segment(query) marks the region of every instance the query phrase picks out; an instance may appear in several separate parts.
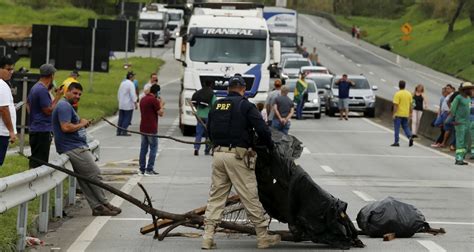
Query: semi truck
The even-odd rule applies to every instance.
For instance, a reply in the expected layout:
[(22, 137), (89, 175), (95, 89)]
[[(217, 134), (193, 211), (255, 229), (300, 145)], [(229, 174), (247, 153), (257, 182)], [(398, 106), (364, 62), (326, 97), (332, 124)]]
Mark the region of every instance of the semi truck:
[(241, 73), (247, 85), (245, 95), (252, 103), (265, 102), (269, 88), (270, 77), (268, 68), (271, 64), (280, 62), (280, 42), (274, 40), (272, 54), (270, 52), (270, 42), (269, 31), (263, 15), (263, 5), (250, 3), (195, 3), (185, 36), (176, 38), (174, 53), (175, 59), (182, 62), (184, 69), (184, 73), (181, 85), (179, 104), (180, 111), (179, 116), (180, 127), (184, 135), (192, 135), (197, 122), (192, 109), (190, 100), (195, 91), (201, 89), (205, 82), (209, 82), (217, 97), (223, 97), (227, 95), (228, 81), (235, 73)]
[(265, 7), (263, 14), (268, 26), (270, 33), (270, 39), (273, 40), (280, 41), (282, 53), (290, 53), (297, 52), (298, 46), (298, 15), (297, 11), (285, 8), (279, 7)]
[(165, 11), (160, 11), (156, 5), (149, 5), (139, 14), (138, 27), (138, 33), (137, 44), (140, 46), (157, 46), (164, 47), (167, 40), (168, 15)]

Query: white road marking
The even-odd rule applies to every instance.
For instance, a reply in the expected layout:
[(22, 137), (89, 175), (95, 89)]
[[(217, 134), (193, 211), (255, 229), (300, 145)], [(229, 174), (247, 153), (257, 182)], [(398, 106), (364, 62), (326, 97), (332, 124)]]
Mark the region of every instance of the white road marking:
[[(112, 217), (108, 216), (100, 216), (94, 218), (94, 219), (79, 236), (74, 242), (67, 250), (69, 252), (74, 252), (85, 251), (95, 238), (102, 228), (108, 221)], [(141, 177), (133, 176), (129, 180), (121, 189), (121, 191), (128, 194), (132, 189), (136, 183), (140, 181)], [(117, 206), (121, 205), (124, 199), (115, 196), (110, 203)]]
[(349, 62), (352, 62), (352, 59), (348, 59)]
[(331, 167), (324, 165), (319, 166), (326, 172), (329, 173), (335, 173), (335, 172)]
[(442, 247), (434, 242), (430, 240), (417, 240), (418, 244), (419, 243), (431, 252), (446, 252), (446, 250)]
[(110, 218), (109, 221), (152, 221), (152, 219), (150, 218)]
[[(86, 130), (88, 131), (86, 132), (91, 134), (100, 129), (101, 129), (106, 126), (108, 126), (110, 125), (104, 122), (102, 122), (101, 125), (98, 125), (89, 130)], [(118, 121), (118, 115), (114, 116), (112, 118), (108, 118), (108, 120), (114, 123), (117, 121)]]
[(373, 72), (369, 72), (370, 75), (374, 75), (374, 73)]
[(339, 55), (343, 58), (345, 58), (345, 56), (343, 54)]
[(381, 79), (382, 82), (386, 82), (386, 80), (385, 79)]
[(359, 67), (361, 67), (361, 64), (355, 64)]
[(181, 78), (178, 78), (174, 79), (163, 84), (160, 84), (161, 87), (163, 87), (176, 82), (180, 80), (181, 80)]
[[(454, 157), (448, 154), (444, 153), (441, 152), (435, 149), (430, 148), (415, 142), (414, 145), (418, 147), (422, 148), (443, 157), (450, 159), (454, 159)], [(362, 120), (363, 120), (374, 126), (384, 130), (393, 134), (394, 131), (384, 126), (378, 124), (366, 118), (362, 118)], [(400, 138), (407, 142), (408, 142), (408, 139), (404, 136), (400, 136)]]
[(353, 190), (352, 192), (358, 196), (363, 200), (367, 202), (376, 201), (373, 197), (361, 191)]
[(409, 158), (430, 159), (438, 159), (443, 158), (445, 157), (435, 156), (437, 155), (432, 156), (428, 156), (424, 155), (423, 156), (419, 155), (403, 155), (383, 154), (378, 154), (358, 153), (311, 153), (311, 155), (322, 156), (335, 156), (339, 158), (342, 157), (370, 157), (391, 158)]
[(303, 152), (301, 153), (306, 154), (311, 154), (311, 153), (308, 148), (304, 147), (303, 150)]

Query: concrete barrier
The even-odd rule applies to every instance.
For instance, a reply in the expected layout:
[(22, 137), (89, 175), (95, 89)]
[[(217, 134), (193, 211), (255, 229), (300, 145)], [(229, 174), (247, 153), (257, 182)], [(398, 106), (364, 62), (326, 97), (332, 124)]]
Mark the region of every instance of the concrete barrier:
[[(434, 141), (437, 139), (440, 133), (440, 129), (432, 126), (432, 122), (436, 119), (437, 113), (433, 111), (429, 110), (425, 110), (421, 118), (420, 125), (418, 131), (418, 135)], [(392, 101), (381, 97), (377, 96), (376, 100), (375, 113), (375, 117), (388, 124), (392, 124), (393, 116), (392, 118), (393, 110), (393, 106)]]

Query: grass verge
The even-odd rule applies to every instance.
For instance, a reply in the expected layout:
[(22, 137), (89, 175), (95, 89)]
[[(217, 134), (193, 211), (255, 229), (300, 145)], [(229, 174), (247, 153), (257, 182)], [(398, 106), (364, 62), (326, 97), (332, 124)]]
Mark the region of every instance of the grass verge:
[[(348, 30), (354, 25), (358, 25), (368, 35), (362, 38), (376, 45), (390, 44), (394, 52), (421, 64), (425, 65), (442, 72), (458, 77), (469, 80), (474, 81), (474, 26), (472, 26), (468, 18), (461, 18), (456, 23), (454, 32), (447, 36), (448, 24), (440, 20), (430, 19), (424, 16), (418, 5), (408, 8), (404, 16), (397, 20), (360, 17), (348, 17), (336, 16), (336, 20)], [(402, 34), (400, 27), (405, 23), (410, 23), (413, 28), (411, 35), (411, 40), (407, 42), (401, 40)]]
[[(102, 117), (112, 115), (118, 110), (117, 91), (120, 83), (124, 78), (127, 71), (123, 67), (123, 60), (111, 60), (109, 73), (94, 73), (93, 84), (93, 91), (90, 92), (89, 73), (85, 72), (80, 72), (81, 75), (79, 81), (84, 85), (84, 91), (79, 106), (79, 116), (90, 119), (94, 118), (98, 120)], [(14, 251), (17, 237), (16, 232), (16, 226), (17, 208), (13, 208), (0, 215), (0, 251)], [(157, 72), (163, 63), (162, 59), (133, 57), (128, 60), (132, 67), (131, 69), (136, 73), (136, 77), (141, 86), (148, 81), (150, 72)], [(0, 178), (8, 176), (22, 172), (28, 169), (28, 162), (25, 158), (15, 155), (8, 155), (4, 163), (0, 169)], [(28, 216), (28, 225), (30, 233), (36, 233), (33, 229), (35, 219), (38, 213), (39, 199), (37, 198), (29, 203)], [(70, 71), (58, 71), (55, 76), (55, 80), (59, 85), (69, 75)], [(15, 69), (21, 66), (29, 67), (29, 59), (22, 59), (16, 63)], [(39, 69), (30, 69), (30, 72), (37, 73)]]

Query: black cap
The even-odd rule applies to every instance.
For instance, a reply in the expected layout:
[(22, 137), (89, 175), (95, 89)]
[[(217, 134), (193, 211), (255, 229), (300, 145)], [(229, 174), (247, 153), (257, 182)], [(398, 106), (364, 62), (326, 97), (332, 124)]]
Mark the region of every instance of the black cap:
[(126, 75), (126, 78), (129, 79), (133, 76), (135, 76), (135, 73), (133, 71), (129, 71)]
[(77, 76), (78, 78), (80, 75), (77, 69), (74, 69), (71, 73), (72, 76), (73, 74)]
[(230, 78), (229, 82), (229, 86), (234, 86), (238, 85), (241, 86), (246, 87), (246, 83), (244, 79), (241, 74), (235, 74), (234, 76)]

